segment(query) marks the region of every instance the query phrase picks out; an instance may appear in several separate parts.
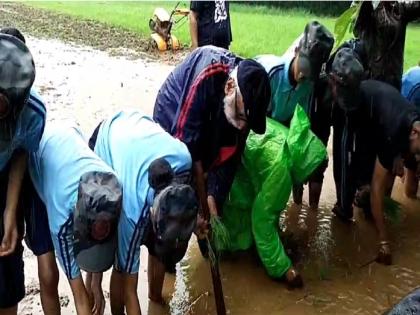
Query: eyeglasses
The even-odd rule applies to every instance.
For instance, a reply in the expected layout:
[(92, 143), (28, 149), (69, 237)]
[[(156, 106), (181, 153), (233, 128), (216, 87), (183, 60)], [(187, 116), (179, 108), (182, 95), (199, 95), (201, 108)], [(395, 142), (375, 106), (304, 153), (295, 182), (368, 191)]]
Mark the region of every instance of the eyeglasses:
[(243, 122), (248, 123), (248, 119), (245, 113), (246, 112), (240, 111), (239, 112), (239, 108), (237, 98), (237, 89), (235, 89), (235, 109), (236, 119)]

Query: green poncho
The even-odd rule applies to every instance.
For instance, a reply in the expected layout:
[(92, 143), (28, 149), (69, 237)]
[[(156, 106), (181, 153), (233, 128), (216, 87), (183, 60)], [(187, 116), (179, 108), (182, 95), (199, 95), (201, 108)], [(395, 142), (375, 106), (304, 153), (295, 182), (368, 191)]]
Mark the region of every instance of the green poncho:
[(282, 276), (290, 267), (291, 263), (285, 252), (278, 233), (280, 213), (285, 209), (294, 183), (302, 183), (327, 157), (326, 148), (322, 143), (310, 130), (310, 122), (302, 107), (297, 105), (289, 129), (274, 120), (267, 118), (267, 129), (264, 135), (250, 133), (241, 163), (232, 186), (229, 197), (224, 206), (222, 220), (229, 232), (230, 240), (228, 251), (247, 250), (255, 242), (259, 255), (269, 275), (278, 278)]

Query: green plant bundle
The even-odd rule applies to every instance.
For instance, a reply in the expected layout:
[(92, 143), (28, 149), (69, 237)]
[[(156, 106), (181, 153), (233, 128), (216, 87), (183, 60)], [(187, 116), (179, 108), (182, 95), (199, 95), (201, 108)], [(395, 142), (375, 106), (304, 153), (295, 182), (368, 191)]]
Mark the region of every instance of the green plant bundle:
[(223, 249), (230, 248), (230, 238), (229, 233), (226, 227), (218, 216), (211, 216), (210, 221), (210, 223), (212, 231), (212, 243), (217, 251), (219, 251)]

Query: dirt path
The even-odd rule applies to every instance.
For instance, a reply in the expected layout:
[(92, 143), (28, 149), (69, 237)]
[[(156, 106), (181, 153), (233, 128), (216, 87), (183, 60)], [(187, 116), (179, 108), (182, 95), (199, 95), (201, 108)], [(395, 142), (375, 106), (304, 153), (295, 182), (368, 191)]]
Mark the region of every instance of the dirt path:
[[(319, 213), (291, 208), (281, 218), (294, 234), (298, 244), (299, 259), (297, 264), (303, 275), (306, 286), (304, 290), (287, 291), (284, 285), (269, 279), (256, 259), (248, 254), (222, 261), (221, 270), (228, 314), (379, 314), (420, 283), (420, 235), (417, 230), (420, 225), (420, 202), (410, 202), (403, 198), (398, 184), (393, 195), (407, 207), (397, 223), (389, 223), (392, 245), (395, 250), (394, 265), (388, 268), (373, 263), (363, 268), (359, 267), (375, 256), (376, 235), (372, 225), (360, 215), (354, 224), (346, 225), (334, 219), (330, 211), (335, 199), (330, 165), (328, 170)], [(138, 59), (136, 55), (110, 56), (108, 52), (74, 44), (67, 44), (55, 39), (44, 39), (28, 36), (28, 44), (36, 62), (37, 76), (35, 84), (47, 104), (48, 120), (77, 120), (87, 137), (100, 121), (117, 110), (132, 107), (151, 113), (156, 93), (171, 69), (172, 65), (157, 63), (148, 58)], [(192, 241), (187, 257), (177, 266), (176, 278), (172, 275), (167, 275), (164, 288), (164, 296), (169, 306), (163, 307), (148, 302), (146, 281), (147, 250), (142, 247), (139, 292), (143, 314), (214, 314), (214, 305), (208, 263), (199, 256), (196, 244)], [(36, 258), (25, 249), (25, 263), (27, 296), (20, 306), (19, 314), (42, 314), (39, 297)], [(36, 26), (31, 32), (31, 19), (25, 17), (25, 23), (18, 19), (23, 13), (13, 11), (21, 5), (0, 4), (0, 22), (4, 23), (5, 10), (9, 10), (8, 19), (23, 30), (35, 34), (39, 31)], [(72, 297), (65, 277), (62, 273), (59, 288), (63, 315), (75, 314)], [(108, 297), (109, 277), (109, 272), (104, 278), (104, 289)], [(110, 314), (108, 298), (106, 314)]]

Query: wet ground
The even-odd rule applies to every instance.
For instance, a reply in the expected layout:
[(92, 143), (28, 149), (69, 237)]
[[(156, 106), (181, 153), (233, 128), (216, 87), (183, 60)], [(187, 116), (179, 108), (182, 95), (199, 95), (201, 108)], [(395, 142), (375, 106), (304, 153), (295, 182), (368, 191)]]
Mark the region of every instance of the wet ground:
[[(394, 197), (403, 203), (405, 208), (396, 222), (388, 222), (394, 253), (394, 265), (387, 267), (371, 262), (376, 253), (376, 237), (372, 224), (359, 214), (355, 223), (347, 225), (335, 220), (330, 211), (335, 200), (331, 168), (326, 173), (326, 181), (319, 212), (315, 212), (291, 207), (281, 220), (293, 236), (293, 256), (297, 259), (296, 263), (304, 278), (305, 286), (303, 290), (288, 291), (284, 284), (268, 278), (256, 257), (250, 253), (222, 259), (221, 272), (227, 310), (231, 314), (380, 314), (402, 297), (420, 284), (420, 201), (407, 201), (402, 195), (399, 179), (394, 190)], [(71, 119), (78, 121), (87, 137), (102, 119), (119, 109), (134, 107), (151, 113), (155, 97), (160, 85), (171, 70), (172, 66), (130, 56), (111, 56), (105, 52), (86, 47), (66, 44), (57, 40), (40, 39), (28, 36), (28, 44), (36, 60), (37, 74), (35, 85), (47, 104), (49, 121)], [(148, 302), (146, 277), (147, 259), (147, 249), (142, 247), (139, 292), (143, 314), (215, 314), (209, 264), (200, 256), (196, 244), (192, 241), (187, 257), (178, 265), (176, 275), (166, 275), (164, 297), (168, 302), (168, 306), (163, 307)], [(39, 297), (36, 259), (29, 251), (25, 251), (27, 296), (21, 305), (19, 314), (42, 314)], [(62, 273), (59, 288), (63, 314), (75, 314), (71, 293), (65, 277)], [(109, 273), (105, 276), (104, 289), (108, 297)], [(110, 314), (108, 298), (106, 314)]]

